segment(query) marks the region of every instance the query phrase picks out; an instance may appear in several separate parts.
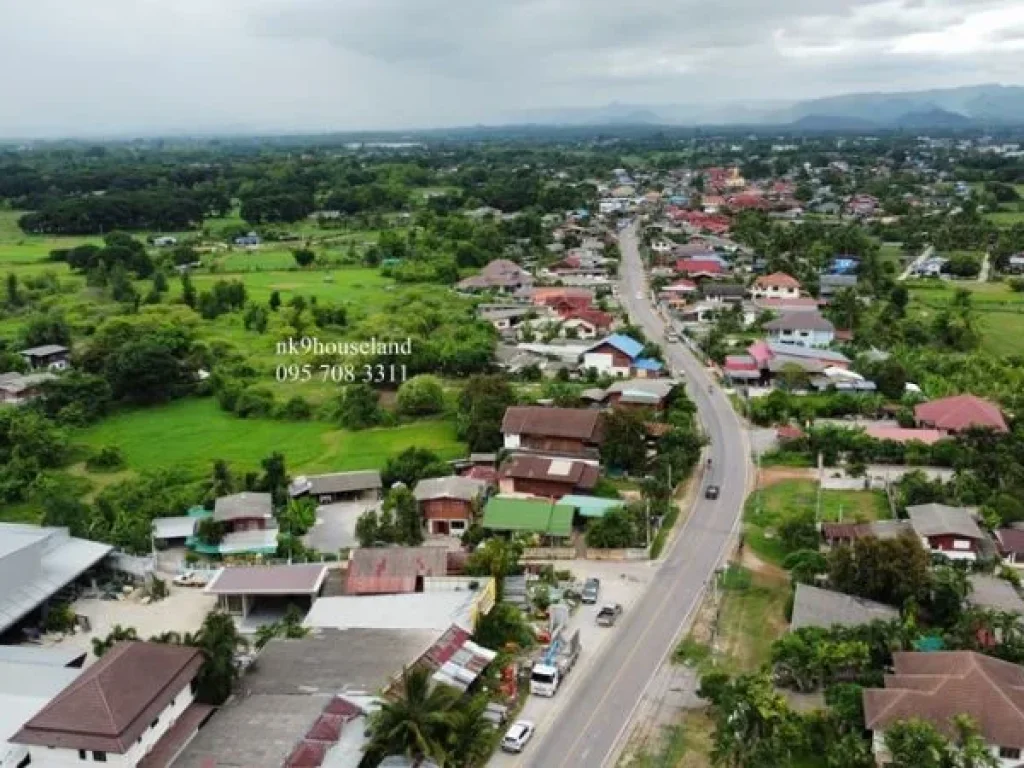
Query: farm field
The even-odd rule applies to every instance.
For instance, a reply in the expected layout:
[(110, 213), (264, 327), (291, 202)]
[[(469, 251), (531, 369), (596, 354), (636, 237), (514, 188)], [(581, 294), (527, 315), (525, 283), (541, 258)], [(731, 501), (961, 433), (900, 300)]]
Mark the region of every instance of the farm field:
[(208, 472), (214, 459), (224, 459), (240, 471), (250, 471), (259, 466), (259, 461), (276, 450), (287, 457), (289, 474), (380, 468), (389, 457), (411, 446), (430, 448), (447, 460), (464, 454), (464, 448), (455, 437), (454, 424), (443, 421), (421, 421), (389, 428), (372, 429), (356, 433), (338, 429), (324, 422), (289, 422), (264, 419), (241, 419), (222, 411), (213, 399), (187, 399), (156, 408), (118, 414), (73, 436), (75, 443), (95, 449), (107, 445), (120, 446), (128, 469), (138, 472), (168, 467), (182, 468), (198, 477)]
[[(814, 516), (818, 494), (816, 481), (795, 479), (782, 481), (757, 491), (748, 498), (745, 509), (745, 541), (760, 558), (779, 566), (787, 554), (776, 532), (785, 521), (805, 515)], [(875, 491), (839, 491), (827, 490), (821, 492), (821, 521), (854, 520), (871, 521), (890, 517), (888, 505), (883, 493)]]
[(993, 354), (1002, 355), (1024, 353), (1024, 294), (1012, 291), (1005, 283), (980, 283), (968, 281), (952, 283), (941, 281), (933, 281), (925, 283), (910, 284), (911, 300), (911, 309), (923, 314), (939, 310), (951, 301), (957, 287), (971, 291), (973, 304), (982, 338), (982, 350)]

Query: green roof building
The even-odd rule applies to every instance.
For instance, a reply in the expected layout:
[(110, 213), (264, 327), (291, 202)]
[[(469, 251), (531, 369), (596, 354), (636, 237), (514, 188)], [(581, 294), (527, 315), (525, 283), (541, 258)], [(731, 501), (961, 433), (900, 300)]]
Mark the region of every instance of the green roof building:
[(483, 518), (483, 527), (490, 530), (512, 532), (535, 533), (553, 537), (569, 537), (572, 530), (574, 507), (544, 499), (495, 496), (488, 501), (484, 509)]

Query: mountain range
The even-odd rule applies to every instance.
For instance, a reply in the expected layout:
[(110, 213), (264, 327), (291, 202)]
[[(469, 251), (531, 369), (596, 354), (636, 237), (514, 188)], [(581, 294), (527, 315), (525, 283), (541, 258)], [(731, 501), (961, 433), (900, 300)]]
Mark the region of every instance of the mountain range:
[(916, 91), (881, 93), (857, 93), (792, 102), (772, 101), (735, 103), (638, 105), (615, 103), (599, 107), (537, 110), (510, 115), (508, 122), (516, 124), (563, 125), (640, 124), (663, 125), (756, 125), (789, 126), (799, 130), (848, 130), (940, 128), (961, 129), (1024, 125), (1024, 86), (984, 85)]

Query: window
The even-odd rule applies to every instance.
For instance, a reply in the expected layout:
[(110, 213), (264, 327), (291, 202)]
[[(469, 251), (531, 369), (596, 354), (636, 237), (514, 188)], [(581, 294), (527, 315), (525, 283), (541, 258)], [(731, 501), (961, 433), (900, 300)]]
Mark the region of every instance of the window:
[(94, 761), (99, 762), (107, 762), (107, 756), (106, 752), (102, 751), (93, 751), (93, 757)]
[(1005, 759), (1020, 759), (1022, 752), (1021, 748), (1009, 747), (999, 747), (999, 757)]
[(157, 725), (159, 721), (159, 716), (152, 721), (152, 722), (150, 726), (151, 729), (155, 728)]
[(82, 760), (86, 760), (87, 758), (87, 751), (83, 749), (78, 750), (79, 755), (79, 759)]

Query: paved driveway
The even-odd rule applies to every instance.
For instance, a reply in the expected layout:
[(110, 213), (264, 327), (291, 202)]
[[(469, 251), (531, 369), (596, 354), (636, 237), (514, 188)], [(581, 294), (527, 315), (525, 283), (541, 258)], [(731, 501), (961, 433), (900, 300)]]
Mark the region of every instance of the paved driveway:
[(359, 546), (355, 531), (357, 519), (367, 510), (376, 506), (381, 502), (373, 501), (354, 501), (322, 505), (317, 508), (317, 522), (304, 538), (305, 545), (322, 552), (336, 552), (340, 549)]

